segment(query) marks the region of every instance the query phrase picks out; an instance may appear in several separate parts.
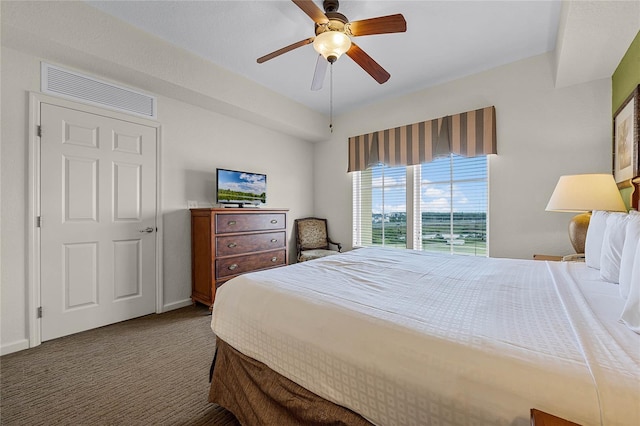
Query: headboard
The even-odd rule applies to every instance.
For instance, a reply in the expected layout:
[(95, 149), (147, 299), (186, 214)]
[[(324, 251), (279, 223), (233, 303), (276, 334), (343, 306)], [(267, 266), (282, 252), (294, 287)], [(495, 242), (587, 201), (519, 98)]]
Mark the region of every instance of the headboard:
[(631, 208), (640, 211), (640, 176), (639, 176), (624, 182), (618, 185), (621, 194), (626, 205)]

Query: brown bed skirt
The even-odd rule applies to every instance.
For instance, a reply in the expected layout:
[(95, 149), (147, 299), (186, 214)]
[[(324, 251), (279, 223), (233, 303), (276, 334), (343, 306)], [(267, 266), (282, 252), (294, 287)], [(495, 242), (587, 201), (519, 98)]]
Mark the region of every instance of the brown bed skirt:
[(367, 420), (350, 410), (320, 397), (272, 370), (264, 364), (242, 354), (221, 339), (217, 339), (217, 351), (209, 395), (209, 401), (218, 404), (233, 413), (241, 424), (249, 426), (260, 425), (372, 425)]

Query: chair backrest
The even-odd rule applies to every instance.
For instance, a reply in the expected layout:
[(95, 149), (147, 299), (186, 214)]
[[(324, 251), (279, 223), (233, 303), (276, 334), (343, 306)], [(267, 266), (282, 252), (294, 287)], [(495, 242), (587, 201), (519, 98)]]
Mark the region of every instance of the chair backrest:
[(294, 220), (296, 231), (296, 238), (298, 246), (301, 250), (322, 249), (328, 249), (329, 247), (327, 229), (327, 220), (313, 217), (298, 219)]

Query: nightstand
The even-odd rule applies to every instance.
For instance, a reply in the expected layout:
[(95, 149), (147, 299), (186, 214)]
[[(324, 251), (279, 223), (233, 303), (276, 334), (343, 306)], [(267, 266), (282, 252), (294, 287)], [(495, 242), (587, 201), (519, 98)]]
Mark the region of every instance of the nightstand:
[(558, 417), (536, 409), (531, 409), (531, 426), (580, 426), (578, 424)]
[(534, 260), (547, 261), (552, 261), (575, 262), (584, 262), (585, 258), (584, 254), (573, 254), (562, 256), (553, 255), (539, 254), (534, 254), (533, 257)]
[(561, 261), (563, 260), (563, 256), (550, 255), (540, 254), (534, 254), (533, 257), (534, 260), (549, 261)]
[(585, 254), (583, 253), (577, 253), (579, 254), (574, 254), (563, 256), (562, 261), (567, 262), (585, 262)]

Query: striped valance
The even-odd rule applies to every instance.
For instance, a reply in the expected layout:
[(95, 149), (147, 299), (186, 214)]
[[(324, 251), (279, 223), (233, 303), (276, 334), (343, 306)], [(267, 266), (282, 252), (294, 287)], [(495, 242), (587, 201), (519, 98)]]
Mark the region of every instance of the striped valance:
[(382, 163), (388, 166), (414, 165), (428, 162), (439, 156), (447, 155), (453, 153), (469, 157), (497, 153), (496, 142), (495, 107), (493, 106), (467, 112), (362, 135), (349, 138), (349, 172), (363, 170), (371, 166)]

